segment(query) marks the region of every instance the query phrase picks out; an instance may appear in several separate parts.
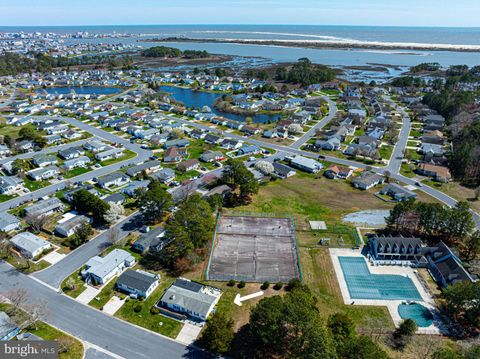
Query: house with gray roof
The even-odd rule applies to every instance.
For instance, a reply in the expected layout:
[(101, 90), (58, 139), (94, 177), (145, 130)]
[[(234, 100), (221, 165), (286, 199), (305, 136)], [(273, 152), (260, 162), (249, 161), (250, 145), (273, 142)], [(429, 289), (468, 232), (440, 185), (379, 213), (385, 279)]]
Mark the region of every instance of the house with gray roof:
[(141, 234), (140, 237), (136, 240), (132, 246), (132, 250), (137, 252), (144, 253), (149, 251), (156, 252), (160, 252), (164, 248), (168, 241), (165, 239), (165, 235), (166, 231), (164, 227), (157, 227), (148, 230), (146, 233)]
[(0, 194), (4, 194), (9, 195), (14, 193), (22, 188), (23, 180), (16, 176), (0, 176)]
[(218, 302), (222, 294), (220, 290), (212, 287), (202, 285), (202, 284), (185, 279), (179, 278), (168, 288), (157, 304), (160, 309), (164, 308), (187, 316), (195, 320), (205, 321), (212, 312), (215, 306)]
[(389, 183), (381, 189), (379, 193), (383, 195), (387, 195), (391, 197), (393, 200), (398, 201), (402, 201), (417, 197), (417, 194), (410, 190), (395, 183)]
[(139, 181), (133, 181), (126, 187), (121, 190), (121, 192), (130, 197), (131, 197), (135, 196), (135, 192), (139, 189), (143, 188), (147, 188), (150, 182), (149, 180), (143, 180)]
[(274, 170), (273, 175), (283, 179), (290, 177), (296, 174), (296, 170), (291, 167), (281, 163), (275, 161), (272, 163)]
[(310, 173), (316, 173), (322, 169), (323, 165), (320, 163), (310, 158), (305, 157), (298, 155), (296, 155), (290, 159), (290, 164), (291, 166)]
[(85, 149), (79, 146), (74, 146), (76, 147), (71, 147), (63, 149), (58, 152), (58, 155), (62, 158), (66, 160), (68, 160), (81, 156), (85, 154)]
[(135, 263), (135, 258), (129, 253), (120, 249), (115, 249), (103, 257), (97, 256), (90, 258), (85, 265), (85, 269), (81, 270), (81, 276), (85, 279), (86, 283), (103, 284), (107, 282), (115, 276), (120, 274), (125, 268), (132, 267)]
[(97, 182), (100, 187), (104, 188), (117, 187), (125, 184), (129, 182), (130, 181), (129, 177), (124, 174), (124, 173), (119, 172), (115, 172), (104, 176), (100, 177)]
[(67, 160), (63, 163), (62, 168), (66, 170), (70, 170), (81, 167), (87, 167), (88, 165), (91, 161), (89, 157), (87, 156), (82, 156), (74, 158)]
[(384, 182), (384, 177), (381, 176), (373, 172), (369, 171), (363, 171), (359, 176), (354, 178), (352, 181), (352, 185), (356, 188), (364, 190), (367, 190), (375, 186)]
[(0, 340), (3, 341), (8, 341), (12, 339), (17, 335), (19, 334), (21, 330), (20, 329), (5, 312), (1, 311), (0, 312)]
[(14, 231), (20, 229), (21, 225), (21, 223), (20, 219), (13, 215), (7, 212), (0, 212), (0, 231), (5, 232), (9, 232)]
[(138, 165), (132, 167), (128, 169), (127, 168), (126, 174), (132, 177), (133, 177), (140, 174), (145, 171), (145, 173), (149, 174), (161, 169), (162, 168), (161, 163), (160, 161), (156, 160), (151, 160), (153, 161), (148, 161)]
[(62, 222), (58, 222), (57, 226), (55, 228), (55, 232), (61, 236), (65, 237), (69, 237), (74, 234), (76, 229), (80, 227), (82, 225), (91, 222), (91, 220), (87, 217), (83, 215), (76, 215)]
[(10, 243), (25, 257), (31, 259), (39, 256), (45, 251), (51, 248), (52, 246), (49, 242), (29, 232), (23, 232), (16, 235), (10, 239)]
[(63, 210), (64, 206), (62, 202), (57, 198), (51, 198), (47, 199), (41, 200), (29, 206), (24, 209), (25, 215), (42, 216), (51, 214), (57, 211)]
[(171, 182), (175, 179), (175, 172), (173, 169), (169, 168), (165, 168), (161, 170), (152, 174), (152, 178), (153, 177), (161, 182), (165, 184), (167, 184)]
[(57, 158), (53, 155), (45, 154), (40, 154), (32, 157), (32, 163), (37, 166), (40, 167), (44, 167), (52, 165), (59, 163), (58, 162)]
[(200, 160), (204, 162), (210, 163), (211, 162), (220, 161), (224, 159), (225, 159), (225, 157), (222, 152), (218, 151), (215, 151), (207, 150), (200, 156)]
[(136, 297), (147, 298), (157, 287), (159, 283), (159, 275), (154, 274), (139, 270), (133, 270), (129, 269), (121, 274), (116, 283), (116, 287), (120, 290), (128, 293), (132, 296)]
[(123, 156), (124, 150), (124, 148), (120, 148), (116, 147), (115, 148), (111, 148), (102, 152), (99, 152), (95, 154), (95, 159), (99, 161), (104, 161), (117, 158)]
[(57, 176), (60, 172), (57, 166), (49, 166), (49, 167), (41, 168), (34, 169), (27, 172), (27, 175), (34, 180), (39, 181), (46, 180)]

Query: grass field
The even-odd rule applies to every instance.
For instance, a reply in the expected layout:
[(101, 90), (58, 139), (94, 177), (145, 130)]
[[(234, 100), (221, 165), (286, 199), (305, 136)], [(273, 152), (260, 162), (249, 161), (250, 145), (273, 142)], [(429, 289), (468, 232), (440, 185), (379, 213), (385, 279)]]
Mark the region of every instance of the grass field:
[(0, 194), (0, 202), (3, 202), (7, 201), (16, 197), (15, 195), (10, 195)]
[(136, 156), (135, 152), (129, 150), (125, 150), (124, 153), (124, 155), (118, 158), (107, 160), (99, 163), (104, 167), (107, 166), (120, 162), (130, 159)]
[[(80, 271), (75, 271), (62, 282), (61, 287), (62, 291), (66, 294), (73, 298), (77, 298), (86, 288), (84, 285), (84, 282), (80, 275)], [(70, 289), (68, 285), (69, 281), (71, 281), (73, 285), (73, 289)]]
[(413, 168), (412, 169), (412, 165), (405, 163), (403, 163), (401, 164), (400, 173), (403, 175), (409, 178), (412, 178), (416, 176), (416, 175)]

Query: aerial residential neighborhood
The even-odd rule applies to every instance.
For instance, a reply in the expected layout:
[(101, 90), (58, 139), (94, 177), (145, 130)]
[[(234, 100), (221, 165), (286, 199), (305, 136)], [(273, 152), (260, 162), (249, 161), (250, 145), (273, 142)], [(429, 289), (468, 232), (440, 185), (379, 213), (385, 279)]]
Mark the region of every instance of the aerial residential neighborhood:
[[(478, 15), (480, 8), (460, 0), (454, 9), (430, 9), (434, 21), (428, 22), (420, 4), (369, 4), (286, 3), (280, 0), (256, 4), (179, 1), (173, 5), (137, 3), (119, 6), (108, 0), (94, 4), (36, 4), (28, 9), (8, 0), (0, 29), (0, 341), (0, 359), (34, 346), (63, 359), (136, 358), (378, 358), (470, 359), (480, 357), (480, 140), (480, 36), (478, 18), (452, 16), (454, 10)], [(165, 20), (226, 24), (259, 21), (283, 25), (131, 25)], [(330, 26), (329, 16), (340, 24), (338, 9), (350, 23), (375, 26)], [(93, 8), (92, 18), (85, 17), (85, 8)], [(398, 17), (397, 11), (418, 15)]]

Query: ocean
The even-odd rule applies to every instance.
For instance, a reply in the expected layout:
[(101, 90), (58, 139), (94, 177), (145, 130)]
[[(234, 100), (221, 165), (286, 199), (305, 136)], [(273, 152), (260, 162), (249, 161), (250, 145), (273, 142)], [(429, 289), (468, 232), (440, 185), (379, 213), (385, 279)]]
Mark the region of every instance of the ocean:
[[(135, 43), (140, 46), (148, 47), (160, 44), (141, 41), (148, 38), (175, 37), (198, 38), (253, 39), (312, 41), (345, 41), (358, 43), (373, 42), (387, 45), (400, 42), (405, 43), (455, 45), (480, 45), (480, 28), (459, 28), (344, 26), (280, 25), (152, 25), (120, 26), (22, 27), (0, 27), (0, 32), (33, 31), (43, 32), (72, 33), (80, 32), (101, 33), (135, 34), (135, 37), (119, 38), (67, 39), (68, 42), (110, 42)], [(186, 49), (204, 49), (212, 53), (225, 54), (239, 56), (267, 58), (274, 62), (290, 62), (302, 57), (307, 57), (314, 62), (339, 66), (363, 66), (371, 64), (385, 64), (393, 66), (405, 67), (424, 62), (437, 62), (446, 67), (451, 65), (464, 64), (471, 66), (480, 64), (480, 52), (467, 52), (420, 50), (405, 50), (392, 48), (387, 50), (359, 49), (321, 49), (291, 48), (283, 46), (274, 46), (219, 43), (169, 43), (165, 45)]]

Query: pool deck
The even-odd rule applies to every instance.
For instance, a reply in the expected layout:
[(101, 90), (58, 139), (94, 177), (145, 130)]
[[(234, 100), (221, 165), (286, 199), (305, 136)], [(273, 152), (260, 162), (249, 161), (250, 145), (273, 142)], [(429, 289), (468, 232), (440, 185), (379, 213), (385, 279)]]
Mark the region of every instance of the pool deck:
[(373, 274), (380, 274), (399, 275), (409, 277), (413, 282), (422, 298), (421, 304), (431, 310), (434, 315), (434, 321), (432, 325), (428, 327), (418, 327), (417, 334), (432, 334), (434, 335), (445, 334), (446, 329), (439, 318), (433, 299), (418, 279), (417, 274), (414, 268), (397, 266), (372, 266), (361, 253), (361, 249), (357, 250), (344, 248), (330, 248), (329, 251), (343, 298), (345, 305), (387, 306), (387, 307), (394, 323), (398, 327), (402, 320), (398, 312), (398, 306), (405, 300), (385, 300), (355, 299), (351, 298), (345, 278), (338, 257), (340, 256), (360, 257), (364, 258), (369, 270)]

